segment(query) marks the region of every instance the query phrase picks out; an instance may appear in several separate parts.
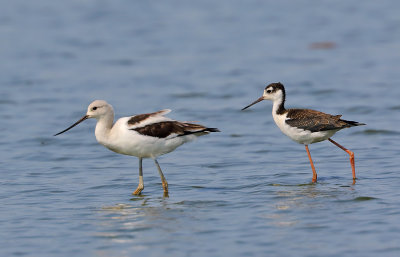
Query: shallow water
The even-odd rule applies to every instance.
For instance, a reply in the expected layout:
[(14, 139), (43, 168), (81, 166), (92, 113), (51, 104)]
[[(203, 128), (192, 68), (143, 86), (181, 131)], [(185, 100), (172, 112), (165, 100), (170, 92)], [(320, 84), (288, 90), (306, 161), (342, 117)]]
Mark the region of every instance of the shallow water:
[[(171, 1), (41, 1), (1, 1), (0, 20), (0, 130), (1, 167), (0, 194), (1, 256), (211, 256), (398, 256), (400, 228), (399, 116), (400, 44), (398, 1), (302, 1), (277, 3), (272, 1), (207, 1), (193, 2)], [(93, 99), (104, 99), (113, 105), (118, 117), (171, 108), (170, 117), (180, 120), (194, 120), (221, 130), (177, 149), (159, 160), (170, 186), (169, 198), (164, 197), (156, 168), (151, 160), (144, 160), (145, 189), (142, 196), (131, 196), (138, 183), (138, 163), (137, 158), (117, 155), (98, 145), (94, 137), (94, 120), (87, 121), (58, 138), (52, 136), (80, 118)], [(243, 112), (239, 110), (260, 96), (265, 83), (284, 82), (287, 92), (287, 107), (313, 108), (368, 124), (339, 132), (334, 139), (355, 152), (358, 182), (353, 186), (348, 155), (328, 142), (311, 145), (310, 149), (319, 175), (319, 183), (311, 184), (311, 171), (304, 147), (289, 140), (276, 128), (271, 116), (271, 102), (262, 102)]]

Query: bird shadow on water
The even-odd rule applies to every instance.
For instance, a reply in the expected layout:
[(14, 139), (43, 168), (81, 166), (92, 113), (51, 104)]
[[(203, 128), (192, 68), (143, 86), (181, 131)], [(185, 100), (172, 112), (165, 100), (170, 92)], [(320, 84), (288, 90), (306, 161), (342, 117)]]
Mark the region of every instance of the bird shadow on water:
[[(153, 197), (145, 195), (140, 195), (131, 198), (127, 203), (118, 203), (108, 206), (103, 206), (97, 210), (98, 222), (98, 232), (93, 236), (101, 238), (111, 243), (128, 243), (132, 249), (139, 247), (141, 251), (146, 246), (138, 245), (137, 239), (143, 232), (148, 231), (159, 230), (163, 231), (173, 228), (179, 216), (180, 210), (171, 208), (170, 204), (165, 196), (157, 197)], [(164, 224), (173, 224), (170, 226), (164, 226)]]
[(302, 203), (313, 207), (317, 203), (324, 206), (326, 202), (353, 202), (366, 201), (378, 199), (377, 197), (362, 195), (362, 191), (357, 190), (357, 186), (361, 183), (358, 179), (354, 185), (352, 181), (341, 183), (343, 178), (335, 176), (328, 177), (319, 179), (317, 183), (287, 184), (272, 183), (267, 185), (275, 189), (275, 198), (278, 199), (285, 198), (289, 200), (297, 199), (298, 200), (304, 200)]
[(323, 221), (325, 216), (333, 209), (344, 210), (353, 208), (356, 201), (360, 204), (365, 201), (377, 199), (370, 196), (363, 196), (358, 192), (357, 187), (350, 182), (342, 184), (332, 177), (320, 179), (318, 183), (302, 183), (298, 184), (282, 183), (271, 183), (267, 185), (270, 196), (272, 199), (269, 210), (264, 212), (261, 216), (266, 219), (269, 224), (275, 227), (295, 227), (307, 229), (323, 229), (327, 226)]

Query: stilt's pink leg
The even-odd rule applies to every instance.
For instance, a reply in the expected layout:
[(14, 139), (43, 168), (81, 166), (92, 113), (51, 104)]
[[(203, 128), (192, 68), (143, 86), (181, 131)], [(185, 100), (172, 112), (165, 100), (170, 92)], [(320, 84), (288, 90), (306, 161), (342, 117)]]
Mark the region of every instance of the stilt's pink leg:
[(332, 143), (334, 144), (349, 154), (350, 158), (350, 163), (352, 168), (353, 184), (355, 184), (356, 177), (355, 172), (355, 166), (354, 153), (351, 151), (347, 149), (333, 140), (329, 138), (328, 140)]
[(311, 155), (308, 148), (308, 145), (305, 145), (305, 146), (309, 159), (313, 173), (312, 183), (313, 181), (313, 183), (317, 182), (317, 174), (312, 160)]

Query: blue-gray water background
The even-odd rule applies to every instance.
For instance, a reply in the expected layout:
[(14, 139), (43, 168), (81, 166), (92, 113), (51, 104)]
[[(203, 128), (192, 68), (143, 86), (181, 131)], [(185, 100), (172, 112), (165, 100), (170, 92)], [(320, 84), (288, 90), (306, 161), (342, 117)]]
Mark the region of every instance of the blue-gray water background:
[[(44, 0), (30, 1), (0, 1), (0, 173), (0, 256), (336, 256), (400, 256), (400, 171), (399, 167), (400, 141), (400, 26), (400, 1), (255, 1), (176, 1), (80, 0), (58, 1)], [(78, 120), (86, 111), (87, 105), (94, 99), (104, 99), (113, 105), (118, 117), (171, 108), (170, 117), (181, 120), (197, 121), (222, 131), (183, 146), (159, 160), (170, 186), (170, 198), (163, 198), (160, 180), (152, 160), (144, 161), (145, 189), (141, 197), (131, 196), (138, 183), (138, 163), (136, 158), (118, 155), (97, 144), (94, 135), (95, 121), (89, 120), (60, 137), (51, 136)], [(270, 102), (259, 103), (246, 112), (239, 110), (260, 96), (266, 83), (283, 82), (287, 89), (287, 107), (312, 108), (369, 124), (340, 132), (333, 138), (355, 152), (358, 182), (352, 185), (350, 164), (346, 153), (328, 142), (311, 145), (310, 149), (319, 175), (319, 183), (310, 184), (312, 174), (304, 147), (285, 137), (272, 122)]]

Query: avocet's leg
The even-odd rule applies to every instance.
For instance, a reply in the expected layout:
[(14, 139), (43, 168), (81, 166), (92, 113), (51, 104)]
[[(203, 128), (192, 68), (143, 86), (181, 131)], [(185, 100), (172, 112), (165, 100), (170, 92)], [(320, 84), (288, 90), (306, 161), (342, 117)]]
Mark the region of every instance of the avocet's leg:
[(343, 150), (349, 154), (350, 158), (350, 163), (352, 168), (353, 184), (355, 184), (356, 177), (355, 172), (355, 166), (354, 153), (351, 151), (347, 149), (333, 140), (329, 138), (328, 140)]
[(305, 145), (305, 146), (309, 159), (313, 173), (312, 183), (313, 181), (313, 183), (317, 182), (317, 174), (312, 160), (311, 155), (308, 148), (308, 145)]
[(139, 184), (137, 188), (133, 193), (135, 195), (140, 195), (141, 192), (144, 188), (143, 175), (142, 162), (142, 158), (139, 158)]
[(157, 167), (162, 183), (162, 184), (164, 191), (165, 194), (168, 194), (168, 184), (166, 179), (165, 178), (163, 173), (157, 160), (155, 158), (154, 161)]

